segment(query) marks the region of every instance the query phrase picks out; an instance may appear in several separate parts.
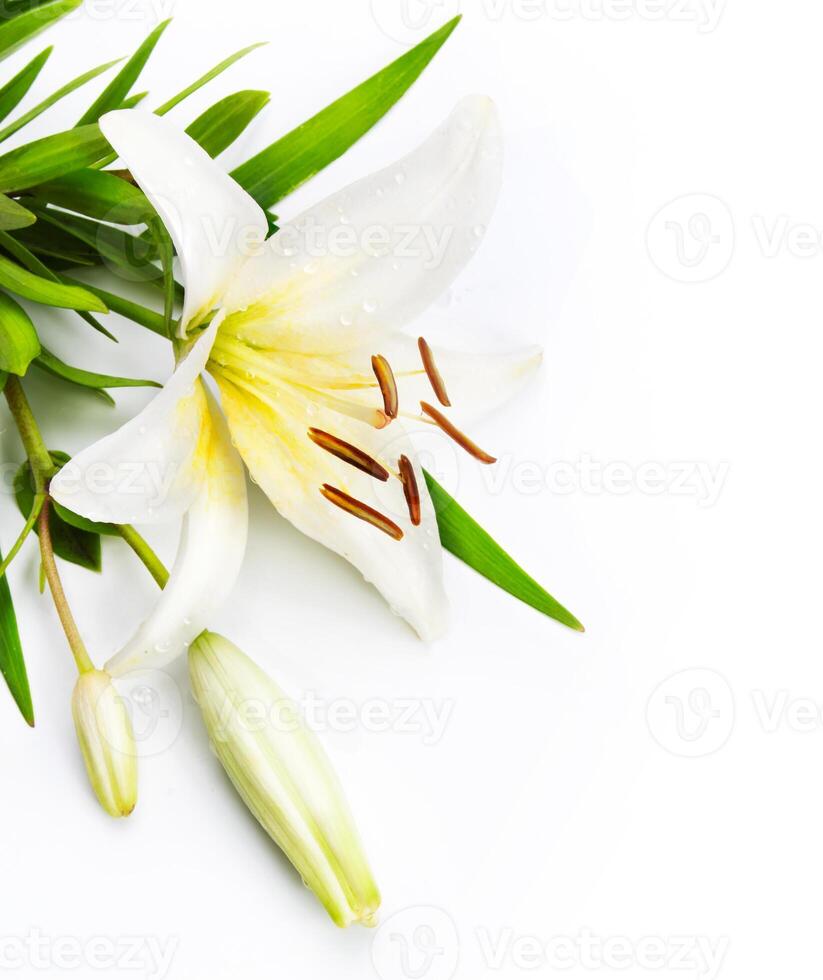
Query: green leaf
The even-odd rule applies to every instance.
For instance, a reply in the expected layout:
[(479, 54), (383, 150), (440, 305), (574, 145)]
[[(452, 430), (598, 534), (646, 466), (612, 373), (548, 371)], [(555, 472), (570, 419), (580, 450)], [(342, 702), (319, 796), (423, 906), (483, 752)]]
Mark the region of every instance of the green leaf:
[(28, 226), (32, 224), (36, 221), (36, 216), (29, 211), (14, 200), (4, 195), (0, 194), (0, 230), (13, 230)]
[(4, 293), (0, 292), (0, 367), (3, 371), (21, 376), (25, 375), (30, 363), (41, 353), (41, 347), (36, 330), (30, 318), (20, 305)]
[(519, 566), (428, 472), (423, 471), (436, 512), (442, 546), (499, 587), (542, 613), (575, 630), (584, 632), (582, 624)]
[(158, 280), (162, 274), (151, 261), (154, 253), (151, 243), (118, 228), (52, 209), (32, 205), (34, 213), (43, 221), (74, 237), (96, 251), (106, 262), (116, 264), (120, 270), (128, 271), (128, 278), (133, 281), (150, 282)]
[(120, 108), (143, 69), (161, 36), (169, 24), (169, 18), (158, 25), (142, 43), (120, 71), (78, 121), (77, 126), (80, 127), (97, 122), (102, 115), (111, 110)]
[(8, 581), (8, 576), (4, 575), (0, 581), (0, 669), (11, 694), (28, 726), (34, 727), (34, 715), (29, 683), (12, 598)]
[(27, 299), (46, 305), (55, 307), (102, 312), (108, 312), (107, 308), (101, 300), (88, 290), (72, 285), (68, 285), (38, 276), (28, 271), (5, 257), (0, 256), (0, 285), (12, 292)]
[(84, 169), (55, 179), (32, 189), (30, 193), (38, 200), (100, 220), (116, 224), (142, 224), (156, 214), (144, 194), (134, 185), (110, 172), (91, 169)]
[(117, 59), (96, 67), (82, 74), (57, 90), (44, 100), (0, 131), (0, 142), (8, 138), (70, 93), (106, 71), (123, 59)]
[(185, 99), (219, 75), (228, 68), (252, 51), (266, 44), (268, 42), (258, 42), (240, 50), (227, 58), (155, 110), (155, 114), (160, 115), (165, 114)]
[(145, 90), (144, 92), (136, 93), (126, 98), (117, 108), (121, 110), (133, 108), (142, 103), (149, 93)]
[(278, 202), (319, 171), (338, 158), (379, 121), (407, 90), (422, 72), (461, 20), (457, 17), (395, 61), (303, 124), (232, 171), (232, 176), (266, 209)]
[[(23, 244), (4, 231), (0, 230), (0, 245), (30, 271), (55, 282), (60, 282), (59, 277)], [(94, 329), (116, 343), (118, 339), (109, 331), (91, 314), (85, 311), (76, 311), (79, 317), (89, 324)]]
[(39, 74), (54, 49), (50, 46), (43, 50), (16, 75), (0, 89), (0, 120), (5, 119), (24, 97)]
[(176, 284), (173, 271), (174, 249), (172, 240), (164, 225), (158, 218), (150, 222), (149, 228), (159, 253), (163, 278), (164, 298), (164, 333), (170, 339), (173, 335), (172, 325), (174, 309)]
[[(66, 521), (54, 507), (49, 507), (49, 527), (55, 554), (67, 561), (96, 572), (100, 572), (102, 565), (101, 546), (99, 534), (77, 527)], [(34, 483), (29, 463), (25, 462), (18, 470), (14, 479), (14, 489), (17, 506), (26, 518), (31, 511), (34, 501)], [(52, 450), (51, 455), (54, 462), (61, 468), (70, 458), (67, 454)]]
[(224, 98), (205, 111), (187, 127), (186, 132), (202, 146), (210, 156), (216, 157), (235, 141), (257, 115), (270, 101), (270, 93), (263, 91), (246, 90), (235, 93)]
[(15, 50), (26, 41), (48, 27), (57, 20), (80, 6), (83, 0), (56, 0), (52, 3), (44, 4), (16, 16), (0, 24), (0, 58), (4, 58)]
[(0, 156), (0, 191), (8, 193), (32, 187), (75, 170), (79, 170), (96, 162), (108, 152), (109, 146), (97, 124), (58, 133), (33, 141)]
[(65, 275), (61, 278), (74, 285), (80, 286), (97, 296), (107, 307), (110, 311), (115, 312), (125, 317), (159, 335), (166, 337), (164, 318), (162, 314), (93, 285), (80, 282)]
[(42, 348), (36, 358), (36, 363), (39, 367), (53, 375), (81, 386), (94, 389), (99, 389), (125, 387), (161, 387), (160, 383), (152, 380), (126, 378), (93, 372), (69, 365), (45, 348)]

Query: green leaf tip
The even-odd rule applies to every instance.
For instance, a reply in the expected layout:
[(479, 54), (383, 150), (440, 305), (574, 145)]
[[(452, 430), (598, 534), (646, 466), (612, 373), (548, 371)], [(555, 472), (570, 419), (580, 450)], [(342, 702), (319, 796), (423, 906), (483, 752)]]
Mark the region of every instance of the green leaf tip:
[(556, 600), (525, 571), (457, 502), (428, 472), (424, 470), (425, 479), (435, 508), (442, 546), (497, 586), (538, 611), (577, 632), (584, 633), (585, 628), (576, 617)]

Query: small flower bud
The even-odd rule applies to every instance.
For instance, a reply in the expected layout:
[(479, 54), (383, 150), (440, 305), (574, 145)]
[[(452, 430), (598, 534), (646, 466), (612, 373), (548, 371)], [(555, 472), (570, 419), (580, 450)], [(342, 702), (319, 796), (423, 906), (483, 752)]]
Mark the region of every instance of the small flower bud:
[(307, 728), (294, 702), (236, 646), (216, 633), (202, 633), (190, 647), (189, 660), (191, 681), (213, 748), (245, 804), (285, 854), (339, 927), (356, 923), (374, 926), (380, 899), (352, 817), (339, 782), (317, 737)]
[(122, 700), (118, 695), (109, 674), (98, 670), (90, 670), (80, 675), (75, 687), (72, 700), (72, 712), (77, 735), (90, 782), (100, 803), (109, 814), (115, 817), (128, 816), (135, 807), (137, 799), (137, 756), (130, 717)]

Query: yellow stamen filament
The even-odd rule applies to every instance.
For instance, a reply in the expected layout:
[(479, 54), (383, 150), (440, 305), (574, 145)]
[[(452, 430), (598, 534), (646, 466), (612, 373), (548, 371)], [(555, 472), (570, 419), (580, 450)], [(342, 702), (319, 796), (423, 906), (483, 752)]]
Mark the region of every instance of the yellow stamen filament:
[(320, 489), (321, 494), (333, 504), (355, 517), (375, 527), (394, 539), (398, 541), (404, 537), (402, 529), (387, 517), (366, 504), (330, 485), (324, 484)]
[(476, 459), (485, 464), (492, 464), (496, 462), (496, 458), (483, 451), (438, 410), (428, 403), (421, 400), (422, 411), (427, 415), (448, 435), (462, 448)]
[(451, 407), (451, 403), (448, 396), (444, 382), (435, 362), (433, 353), (429, 345), (423, 337), (418, 337), (418, 347), (426, 374), (433, 390), (440, 404), (446, 407)]
[(389, 472), (382, 465), (360, 449), (322, 430), (313, 427), (308, 429), (309, 438), (318, 446), (336, 457), (380, 481), (385, 482), (389, 479)]
[(413, 466), (406, 455), (401, 455), (398, 462), (400, 479), (401, 479), (411, 521), (414, 526), (419, 526), (421, 522), (421, 513), (420, 496), (416, 477)]
[(373, 370), (382, 394), (385, 413), (389, 419), (397, 419), (399, 404), (397, 387), (395, 378), (389, 362), (381, 355), (374, 355), (371, 360)]

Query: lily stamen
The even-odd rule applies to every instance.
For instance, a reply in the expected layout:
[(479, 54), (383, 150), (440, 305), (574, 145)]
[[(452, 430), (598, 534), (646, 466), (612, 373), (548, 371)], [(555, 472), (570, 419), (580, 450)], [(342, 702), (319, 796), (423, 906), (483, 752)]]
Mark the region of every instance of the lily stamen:
[(400, 479), (401, 479), (411, 521), (414, 526), (419, 526), (421, 522), (421, 509), (420, 494), (414, 469), (408, 457), (404, 453), (398, 461)]
[(373, 370), (382, 394), (385, 414), (392, 420), (397, 418), (399, 403), (397, 386), (394, 374), (386, 358), (381, 355), (373, 355), (371, 361)]
[(317, 445), (339, 459), (382, 482), (388, 481), (390, 474), (382, 465), (366, 453), (349, 443), (322, 430), (313, 427), (308, 429), (309, 438)]
[(418, 347), (426, 374), (433, 390), (441, 405), (445, 407), (451, 407), (451, 403), (449, 399), (443, 379), (436, 365), (433, 353), (429, 345), (423, 337), (418, 337)]
[(328, 484), (324, 484), (320, 489), (321, 494), (332, 503), (341, 509), (355, 517), (372, 525), (397, 541), (401, 540), (404, 535), (402, 529), (387, 517), (363, 502)]
[(496, 458), (483, 451), (436, 408), (426, 402), (421, 401), (421, 407), (424, 413), (430, 417), (434, 422), (462, 448), (479, 461), (485, 464), (492, 464), (497, 462)]

